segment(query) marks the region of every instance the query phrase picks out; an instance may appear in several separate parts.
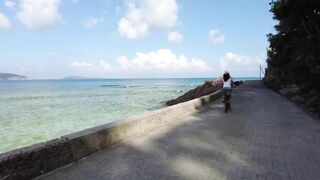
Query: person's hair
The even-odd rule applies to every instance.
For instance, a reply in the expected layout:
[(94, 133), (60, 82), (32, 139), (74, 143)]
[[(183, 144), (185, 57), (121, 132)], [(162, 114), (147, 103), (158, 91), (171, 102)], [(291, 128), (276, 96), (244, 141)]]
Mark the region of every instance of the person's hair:
[(225, 73), (224, 75), (223, 73), (223, 79), (224, 81), (228, 81), (230, 78), (230, 74), (229, 73)]

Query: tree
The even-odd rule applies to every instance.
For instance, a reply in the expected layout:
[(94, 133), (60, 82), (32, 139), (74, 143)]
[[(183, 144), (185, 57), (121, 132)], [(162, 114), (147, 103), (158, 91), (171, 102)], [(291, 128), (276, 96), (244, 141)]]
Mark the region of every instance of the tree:
[(276, 34), (267, 34), (270, 43), (270, 47), (268, 51), (268, 60), (267, 58), (268, 67), (266, 77), (266, 81), (274, 87), (278, 89), (289, 84), (296, 84), (306, 90), (314, 89), (315, 88), (319, 90), (320, 82), (320, 0), (272, 0), (270, 4), (274, 19), (278, 20), (279, 23), (275, 26)]

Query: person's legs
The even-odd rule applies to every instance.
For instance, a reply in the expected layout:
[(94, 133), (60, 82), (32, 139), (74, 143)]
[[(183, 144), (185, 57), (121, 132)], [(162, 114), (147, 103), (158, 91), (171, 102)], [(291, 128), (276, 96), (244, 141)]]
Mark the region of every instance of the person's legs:
[(223, 88), (221, 89), (223, 97), (222, 103), (224, 103), (226, 101), (227, 89), (225, 88)]
[(232, 89), (230, 88), (223, 88), (224, 101), (222, 102), (225, 103), (226, 101), (228, 109), (231, 110), (231, 99)]
[(229, 111), (231, 111), (231, 103), (232, 93), (232, 89), (231, 88), (227, 91), (229, 91), (228, 94), (229, 97), (228, 98)]

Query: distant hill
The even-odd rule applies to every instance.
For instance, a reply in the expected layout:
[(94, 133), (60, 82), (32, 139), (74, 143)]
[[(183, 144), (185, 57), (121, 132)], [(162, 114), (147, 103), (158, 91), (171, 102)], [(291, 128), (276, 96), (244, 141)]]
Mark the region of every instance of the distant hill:
[(69, 76), (62, 78), (65, 80), (75, 80), (86, 79), (90, 79), (86, 77), (76, 76)]
[(0, 80), (28, 80), (29, 78), (25, 76), (21, 75), (14, 74), (8, 73), (0, 73)]

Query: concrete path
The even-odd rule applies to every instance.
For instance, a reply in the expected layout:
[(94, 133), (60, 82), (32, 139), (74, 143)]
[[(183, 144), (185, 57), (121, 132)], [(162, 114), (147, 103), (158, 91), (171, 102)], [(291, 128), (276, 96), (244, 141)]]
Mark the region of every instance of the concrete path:
[(69, 166), (59, 169), (43, 176), (38, 179), (74, 179), (78, 180), (91, 179), (222, 179), (279, 179), (314, 180), (320, 178), (320, 122), (314, 119), (296, 106), (272, 91), (264, 87), (258, 82), (250, 82), (234, 90), (232, 112), (227, 114), (223, 113), (223, 105), (220, 101), (212, 104), (198, 113), (191, 116), (183, 117), (175, 122), (164, 127), (132, 139), (108, 149), (94, 154)]

